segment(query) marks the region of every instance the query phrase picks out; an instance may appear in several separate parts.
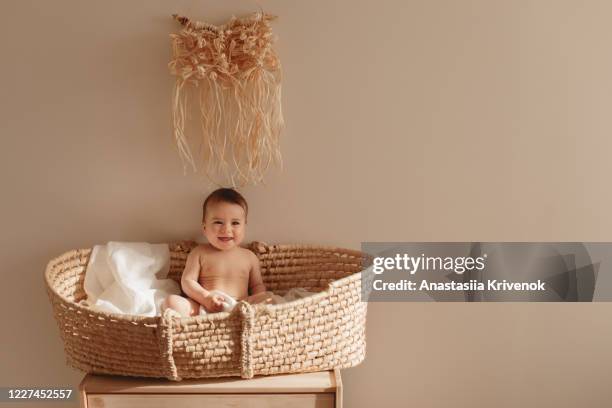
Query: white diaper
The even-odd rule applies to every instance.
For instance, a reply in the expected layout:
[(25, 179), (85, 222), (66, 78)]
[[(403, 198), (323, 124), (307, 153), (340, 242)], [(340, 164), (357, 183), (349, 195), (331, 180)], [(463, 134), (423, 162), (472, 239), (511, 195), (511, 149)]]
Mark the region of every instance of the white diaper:
[[(234, 298), (223, 292), (219, 290), (213, 290), (209, 292), (212, 295), (216, 295), (220, 296), (224, 298), (223, 306), (223, 310), (224, 312), (228, 312), (232, 310), (235, 306), (237, 302)], [(205, 306), (200, 305), (199, 311), (199, 315), (204, 315), (208, 314), (208, 313), (204, 307)]]

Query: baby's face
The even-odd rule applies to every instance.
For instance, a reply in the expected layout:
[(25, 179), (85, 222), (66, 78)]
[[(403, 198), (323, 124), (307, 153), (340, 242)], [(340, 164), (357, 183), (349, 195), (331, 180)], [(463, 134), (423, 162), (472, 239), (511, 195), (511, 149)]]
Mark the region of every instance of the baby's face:
[(244, 210), (240, 205), (224, 202), (216, 202), (218, 203), (208, 204), (206, 209), (205, 220), (203, 227), (204, 233), (209, 243), (216, 248), (220, 250), (228, 250), (240, 245), (245, 236), (245, 225), (246, 223)]

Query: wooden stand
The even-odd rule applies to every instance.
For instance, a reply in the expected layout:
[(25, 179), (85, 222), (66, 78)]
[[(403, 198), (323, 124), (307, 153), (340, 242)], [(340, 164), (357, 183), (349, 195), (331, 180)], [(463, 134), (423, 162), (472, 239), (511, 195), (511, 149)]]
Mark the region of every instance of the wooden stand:
[(224, 378), (173, 382), (165, 380), (95, 375), (86, 374), (79, 387), (82, 408), (160, 408), (164, 407), (181, 408), (209, 407), (222, 408), (226, 407), (273, 408), (287, 407), (304, 408), (342, 408), (342, 384), (339, 370), (322, 372), (259, 377), (248, 380), (236, 378)]

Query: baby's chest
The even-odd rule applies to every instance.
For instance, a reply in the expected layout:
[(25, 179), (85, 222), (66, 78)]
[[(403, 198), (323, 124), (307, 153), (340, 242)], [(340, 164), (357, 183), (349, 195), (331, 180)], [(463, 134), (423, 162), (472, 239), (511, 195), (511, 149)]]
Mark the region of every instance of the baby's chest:
[(207, 276), (240, 278), (248, 278), (250, 273), (250, 264), (240, 259), (225, 259), (217, 257), (210, 257), (204, 261), (201, 270)]

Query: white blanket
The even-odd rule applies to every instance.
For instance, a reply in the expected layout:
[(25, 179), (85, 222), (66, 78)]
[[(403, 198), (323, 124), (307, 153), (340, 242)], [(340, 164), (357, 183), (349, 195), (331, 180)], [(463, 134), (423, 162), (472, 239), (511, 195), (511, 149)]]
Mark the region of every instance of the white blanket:
[(86, 272), (84, 283), (84, 288), (87, 295), (86, 305), (95, 310), (114, 313), (148, 316), (153, 316), (161, 314), (161, 304), (165, 298), (171, 294), (180, 294), (180, 287), (174, 280), (166, 279), (169, 269), (169, 247), (165, 244), (110, 242), (106, 245), (94, 246)]

